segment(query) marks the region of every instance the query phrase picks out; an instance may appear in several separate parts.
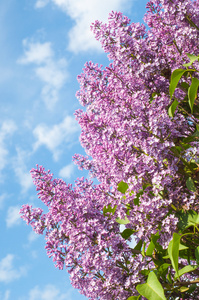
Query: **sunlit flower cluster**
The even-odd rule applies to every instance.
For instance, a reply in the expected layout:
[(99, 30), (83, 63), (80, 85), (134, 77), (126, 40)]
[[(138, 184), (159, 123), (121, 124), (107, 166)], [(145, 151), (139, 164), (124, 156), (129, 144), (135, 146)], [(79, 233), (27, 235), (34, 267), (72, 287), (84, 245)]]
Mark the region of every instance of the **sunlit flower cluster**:
[[(45, 214), (25, 204), (21, 210), (22, 217), (39, 234), (45, 232), (47, 253), (60, 269), (67, 267), (73, 286), (90, 299), (126, 299), (131, 295), (136, 295), (135, 287), (137, 283), (143, 283), (144, 277), (139, 271), (155, 267), (146, 256), (144, 259), (139, 251), (134, 251), (129, 244), (130, 238), (126, 241), (121, 235), (117, 218), (124, 219), (127, 215), (129, 222), (126, 227), (133, 230), (136, 241), (142, 240), (148, 243), (151, 234), (156, 234), (161, 227), (160, 243), (166, 248), (176, 228), (178, 220), (172, 212), (171, 207), (196, 207), (196, 198), (186, 187), (184, 178), (178, 171), (178, 158), (172, 154), (171, 149), (179, 137), (186, 137), (193, 129), (186, 117), (177, 112), (172, 120), (167, 113), (170, 102), (169, 87), (171, 72), (187, 61), (186, 53), (199, 54), (198, 42), (199, 34), (193, 24), (199, 25), (199, 10), (198, 1), (184, 0), (152, 0), (147, 5), (147, 12), (144, 19), (148, 27), (133, 23), (121, 13), (110, 12), (108, 25), (97, 21), (91, 26), (92, 30), (110, 59), (110, 65), (104, 68), (91, 62), (86, 63), (83, 72), (78, 78), (80, 89), (77, 93), (77, 97), (85, 109), (76, 111), (76, 118), (81, 127), (80, 141), (88, 156), (74, 155), (74, 162), (82, 169), (89, 170), (90, 176), (97, 179), (99, 184), (94, 185), (91, 180), (79, 178), (74, 187), (60, 179), (56, 179), (41, 166), (31, 171), (40, 198), (48, 207), (49, 211)], [(121, 180), (128, 184), (128, 189), (125, 195), (118, 191), (118, 184)], [(116, 208), (114, 213), (104, 213), (103, 209), (109, 205)], [(185, 93), (176, 89), (176, 97), (181, 101)]]

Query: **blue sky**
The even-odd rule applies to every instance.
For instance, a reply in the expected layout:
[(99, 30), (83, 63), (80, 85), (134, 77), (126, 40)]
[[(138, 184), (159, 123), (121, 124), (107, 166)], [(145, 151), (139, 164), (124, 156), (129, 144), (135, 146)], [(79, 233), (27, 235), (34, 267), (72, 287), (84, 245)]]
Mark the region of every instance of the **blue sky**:
[(91, 22), (97, 19), (106, 21), (109, 12), (113, 10), (120, 11), (127, 15), (133, 22), (141, 22), (145, 11), (146, 0), (10, 0), (0, 0), (0, 26), (1, 30), (0, 39), (0, 93), (1, 97), (0, 106), (0, 239), (0, 300), (80, 300), (87, 299), (71, 286), (68, 274), (65, 270), (61, 271), (55, 268), (52, 261), (46, 256), (44, 237), (36, 235), (19, 217), (18, 211), (23, 204), (29, 203), (37, 207), (41, 205), (38, 199), (29, 171), (37, 164), (42, 165), (57, 177), (62, 177), (65, 181), (73, 183), (76, 178), (88, 175), (80, 171), (72, 163), (72, 156), (76, 153), (85, 153), (78, 141), (80, 129), (73, 116), (74, 111), (80, 107), (75, 95), (79, 87), (76, 79), (77, 75), (81, 73), (84, 63), (91, 60), (96, 63), (107, 65), (108, 60), (89, 30)]

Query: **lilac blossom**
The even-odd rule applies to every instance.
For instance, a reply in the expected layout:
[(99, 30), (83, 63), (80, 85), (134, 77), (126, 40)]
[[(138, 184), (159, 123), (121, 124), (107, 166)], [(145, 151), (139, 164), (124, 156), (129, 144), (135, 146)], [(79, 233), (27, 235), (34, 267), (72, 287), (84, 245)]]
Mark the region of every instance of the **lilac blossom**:
[[(177, 139), (188, 136), (194, 130), (186, 117), (177, 112), (174, 118), (170, 118), (167, 111), (170, 104), (169, 83), (171, 72), (187, 61), (186, 53), (199, 54), (198, 40), (199, 36), (199, 8), (198, 1), (184, 0), (154, 0), (148, 2), (146, 15), (144, 19), (149, 29), (142, 24), (133, 23), (119, 12), (111, 12), (107, 25), (97, 21), (90, 27), (110, 59), (110, 65), (104, 68), (91, 62), (86, 63), (83, 72), (78, 78), (80, 89), (77, 93), (77, 97), (85, 109), (76, 111), (75, 116), (81, 127), (80, 141), (88, 156), (75, 155), (73, 159), (80, 169), (89, 170), (90, 177), (96, 178), (99, 183), (95, 184), (90, 180), (78, 178), (74, 187), (60, 179), (53, 179), (53, 175), (45, 171), (43, 167), (39, 166), (31, 171), (39, 197), (48, 208), (48, 212), (44, 214), (41, 209), (36, 209), (24, 204), (21, 210), (22, 217), (39, 234), (45, 233), (47, 255), (52, 258), (58, 268), (67, 268), (73, 286), (90, 299), (124, 299), (137, 294), (135, 286), (145, 280), (141, 270), (154, 268), (154, 264), (149, 257), (143, 257), (140, 252), (131, 248), (129, 244), (130, 238), (126, 241), (121, 235), (117, 218), (126, 219), (128, 206), (128, 223), (125, 227), (134, 230), (134, 237), (138, 243), (140, 239), (148, 245), (151, 236), (161, 230), (159, 241), (165, 249), (177, 228), (178, 219), (171, 210), (173, 205), (177, 209), (181, 207), (198, 209), (198, 202), (195, 195), (186, 188), (185, 179), (178, 171), (180, 166), (179, 160), (171, 151)], [(118, 184), (121, 180), (128, 184), (128, 190), (124, 197), (118, 190)], [(116, 208), (115, 214), (103, 214), (103, 208), (109, 205)], [(175, 95), (181, 101), (184, 97), (184, 92), (177, 89)], [(192, 152), (197, 155), (199, 151), (192, 148), (187, 156)], [(134, 204), (139, 195), (138, 203)]]

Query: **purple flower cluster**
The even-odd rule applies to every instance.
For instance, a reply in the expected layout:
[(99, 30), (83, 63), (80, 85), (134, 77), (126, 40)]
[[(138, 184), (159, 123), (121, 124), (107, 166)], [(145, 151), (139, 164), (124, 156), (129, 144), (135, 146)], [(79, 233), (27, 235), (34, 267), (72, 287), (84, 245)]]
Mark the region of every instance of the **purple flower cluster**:
[[(104, 68), (90, 62), (86, 63), (83, 73), (78, 78), (80, 86), (77, 96), (80, 102), (87, 110), (77, 110), (75, 114), (82, 130), (80, 140), (87, 153), (86, 157), (76, 154), (73, 161), (81, 168), (89, 170), (91, 177), (97, 178), (99, 184), (95, 185), (91, 181), (79, 178), (74, 187), (60, 179), (56, 179), (41, 166), (31, 172), (40, 198), (49, 209), (48, 213), (44, 214), (41, 209), (35, 209), (25, 204), (21, 210), (22, 217), (39, 234), (45, 232), (47, 253), (61, 270), (65, 265), (70, 275), (73, 286), (90, 299), (125, 299), (129, 296), (137, 294), (135, 286), (144, 280), (141, 270), (153, 268), (153, 263), (147, 257), (143, 258), (141, 253), (133, 251), (129, 244), (120, 234), (120, 227), (115, 218), (125, 219), (128, 210), (128, 223), (125, 227), (134, 230), (136, 241), (142, 240), (148, 243), (151, 235), (157, 233), (161, 227), (160, 243), (166, 248), (179, 221), (171, 211), (172, 206), (177, 207), (196, 208), (197, 204), (194, 193), (187, 190), (184, 176), (178, 172), (179, 160), (173, 154), (171, 150), (178, 138), (188, 136), (193, 129), (185, 116), (177, 112), (172, 120), (168, 115), (168, 107), (170, 103), (169, 90), (169, 82), (172, 71), (187, 61), (186, 53), (199, 54), (198, 40), (199, 36), (199, 1), (183, 0), (154, 0), (147, 3), (147, 12), (144, 19), (149, 29), (142, 25), (133, 23), (120, 13), (111, 12), (108, 24), (96, 21), (91, 28), (111, 61), (108, 67)], [(121, 180), (128, 184), (128, 189), (124, 197), (118, 190), (118, 184)], [(114, 215), (110, 213), (104, 214), (103, 208), (109, 205), (116, 208)], [(175, 96), (181, 101), (184, 97), (184, 92), (177, 89)]]
[[(100, 185), (94, 186), (91, 181), (80, 179), (76, 181), (75, 188), (60, 179), (52, 179), (52, 174), (45, 172), (44, 167), (37, 167), (37, 169), (31, 171), (38, 193), (38, 197), (48, 206), (48, 213), (42, 214), (42, 209), (35, 209), (28, 205), (24, 205), (20, 211), (24, 220), (33, 227), (34, 231), (41, 234), (45, 231), (46, 239), (46, 248), (48, 256), (52, 258), (58, 268), (63, 269), (65, 264), (70, 275), (73, 286), (78, 289), (84, 294), (91, 299), (96, 299), (96, 295), (101, 299), (112, 299), (113, 296), (117, 299), (126, 299), (133, 288), (129, 285), (135, 284), (141, 280), (143, 276), (139, 275), (139, 270), (145, 266), (140, 253), (136, 258), (132, 256), (132, 250), (121, 236), (120, 231), (119, 224), (108, 216), (104, 216), (103, 211), (103, 203), (111, 202), (111, 196), (106, 195)], [(135, 268), (134, 272), (131, 271)]]

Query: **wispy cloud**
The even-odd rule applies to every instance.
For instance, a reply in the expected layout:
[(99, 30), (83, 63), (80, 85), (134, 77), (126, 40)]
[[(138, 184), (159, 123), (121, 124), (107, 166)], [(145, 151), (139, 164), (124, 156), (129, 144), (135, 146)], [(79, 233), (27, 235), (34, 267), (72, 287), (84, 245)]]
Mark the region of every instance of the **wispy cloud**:
[[(0, 262), (0, 282), (8, 283), (20, 278), (22, 276), (26, 273), (26, 268), (24, 267), (16, 268), (13, 266), (13, 262), (15, 258), (15, 256), (11, 254), (7, 254)], [(7, 300), (9, 296), (9, 293), (7, 293)], [(5, 294), (5, 298), (6, 300), (6, 296)]]
[(8, 209), (6, 219), (6, 224), (8, 228), (10, 228), (14, 226), (19, 225), (21, 220), (20, 217), (19, 213), (20, 207), (18, 206), (10, 206)]
[(36, 4), (35, 5), (36, 8), (41, 8), (47, 5), (49, 1), (50, 0), (37, 0)]
[(36, 151), (39, 147), (43, 145), (47, 147), (53, 154), (53, 157), (56, 162), (58, 160), (61, 153), (61, 148), (62, 144), (69, 143), (73, 141), (74, 141), (74, 134), (78, 132), (79, 132), (79, 126), (75, 120), (72, 116), (66, 116), (62, 122), (53, 126), (48, 126), (44, 124), (40, 124), (34, 129), (33, 133), (36, 139), (36, 141), (33, 147), (34, 151)]
[[(107, 21), (108, 15), (112, 10), (117, 11), (124, 11), (131, 8), (133, 1), (125, 0), (74, 0), (50, 0), (66, 13), (70, 18), (74, 20), (75, 24), (69, 32), (69, 42), (68, 49), (73, 52), (78, 53), (82, 51), (95, 50), (101, 50), (99, 43), (95, 39), (93, 35), (90, 31), (90, 24), (96, 20)], [(41, 0), (37, 0), (35, 7), (40, 8), (44, 7), (49, 1)]]
[(0, 299), (5, 300), (9, 300), (10, 298), (10, 290), (6, 290), (5, 293), (0, 293)]
[(26, 163), (25, 163), (27, 159), (30, 155), (32, 153), (27, 153), (27, 152), (19, 148), (17, 148), (16, 151), (17, 151), (17, 155), (13, 158), (13, 167), (17, 180), (21, 186), (22, 188), (22, 193), (24, 193), (28, 191), (33, 185), (32, 179), (29, 171), (27, 168)]
[(56, 299), (63, 300), (71, 300), (70, 294), (71, 294), (70, 290), (66, 293), (61, 293), (61, 291), (54, 285), (48, 284), (50, 285), (47, 285), (43, 288), (40, 289), (38, 286), (36, 286), (29, 292), (29, 296), (28, 300), (58, 300)]
[(4, 193), (0, 195), (0, 209), (2, 209), (4, 205), (5, 201), (5, 199), (9, 196), (5, 193)]
[(35, 64), (36, 66), (35, 70), (35, 74), (44, 84), (41, 93), (43, 99), (48, 109), (52, 109), (58, 100), (59, 96), (59, 92), (65, 83), (68, 75), (66, 69), (67, 63), (64, 58), (58, 59), (55, 58), (55, 55), (50, 42), (41, 43), (37, 41), (33, 41), (30, 39), (25, 39), (23, 42), (24, 52), (23, 56), (18, 59), (18, 63), (27, 65), (30, 64)]
[(66, 179), (71, 179), (69, 178), (73, 175), (74, 171), (74, 163), (70, 163), (72, 164), (69, 164), (62, 168), (59, 172), (59, 176)]
[(45, 63), (49, 60), (51, 60), (54, 55), (52, 48), (52, 46), (50, 42), (41, 43), (39, 42), (32, 42), (31, 40), (25, 39), (23, 40), (24, 54), (18, 61), (19, 63), (24, 64), (32, 63), (39, 64)]
[(28, 236), (28, 240), (30, 244), (31, 243), (38, 239), (39, 237), (40, 236), (33, 231), (31, 231)]
[(5, 167), (7, 162), (8, 148), (7, 150), (6, 140), (8, 140), (12, 134), (16, 131), (17, 128), (15, 124), (12, 120), (5, 120), (2, 124), (0, 130), (0, 171), (2, 171)]

